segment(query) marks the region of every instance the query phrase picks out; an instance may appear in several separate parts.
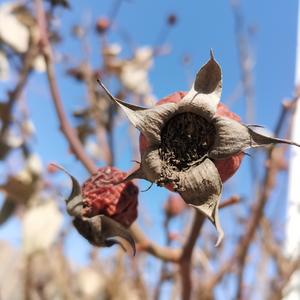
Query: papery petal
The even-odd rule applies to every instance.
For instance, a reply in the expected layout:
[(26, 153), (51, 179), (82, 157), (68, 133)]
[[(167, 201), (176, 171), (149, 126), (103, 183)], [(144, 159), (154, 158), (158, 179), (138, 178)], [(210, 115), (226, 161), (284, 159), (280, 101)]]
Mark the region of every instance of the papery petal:
[(162, 105), (149, 109), (135, 113), (134, 119), (129, 117), (127, 113), (127, 115), (131, 122), (136, 128), (140, 130), (143, 135), (144, 135), (151, 145), (159, 145), (161, 141), (161, 131), (164, 125), (175, 113), (177, 109), (177, 104), (173, 103), (167, 103)]
[(147, 179), (148, 180), (152, 182), (156, 182), (159, 179), (162, 172), (162, 162), (160, 158), (159, 152), (160, 151), (156, 148), (152, 149), (148, 149), (144, 154), (142, 158), (142, 166)]
[(142, 156), (142, 160), (138, 169), (137, 169), (127, 176), (124, 180), (125, 181), (136, 179), (145, 179), (151, 182), (155, 182), (160, 179), (160, 178), (162, 171), (162, 162), (159, 155), (159, 151), (158, 148), (153, 147), (155, 148), (148, 148), (144, 151)]
[(215, 60), (212, 51), (211, 53), (211, 57), (209, 61), (199, 70), (197, 74), (192, 88), (182, 100), (179, 105), (182, 107), (187, 107), (190, 105), (194, 106), (193, 110), (199, 107), (203, 107), (197, 111), (193, 112), (197, 113), (201, 112), (204, 106), (209, 113), (210, 113), (209, 117), (212, 118), (217, 109), (217, 106), (220, 100), (222, 89), (222, 76), (221, 69), (219, 65)]
[(121, 101), (112, 96), (106, 88), (101, 81), (98, 81), (109, 97), (113, 101), (120, 106), (127, 116), (129, 120), (135, 127), (141, 131), (151, 145), (159, 145), (161, 138), (160, 133), (162, 128), (167, 121), (173, 116), (177, 109), (177, 104), (173, 103), (166, 103), (162, 105), (147, 109)]
[(96, 246), (105, 247), (109, 247), (115, 244), (119, 245), (126, 251), (131, 250), (133, 255), (135, 255), (136, 250), (134, 241), (129, 231), (117, 222), (106, 216), (102, 215), (98, 215), (91, 218), (75, 218), (73, 222), (75, 227), (81, 235), (85, 237), (90, 243)]
[(182, 173), (186, 176), (182, 180), (185, 191), (181, 191), (180, 194), (185, 201), (187, 203), (191, 205), (197, 209), (206, 216), (207, 216), (216, 228), (218, 233), (218, 240), (215, 246), (219, 245), (223, 238), (224, 234), (219, 221), (218, 208), (220, 197), (222, 190), (222, 183), (217, 169), (214, 164), (211, 160), (206, 158), (203, 162), (195, 167), (190, 168), (186, 173)]
[(256, 132), (248, 126), (242, 124), (231, 119), (224, 117), (217, 117), (213, 120), (213, 124), (215, 127), (216, 133), (214, 143), (209, 152), (208, 156), (213, 159), (223, 159), (229, 157), (233, 155), (241, 152), (249, 148), (264, 146), (272, 144), (283, 143), (299, 146), (300, 145), (291, 141), (283, 139), (276, 138), (265, 136), (261, 134)]

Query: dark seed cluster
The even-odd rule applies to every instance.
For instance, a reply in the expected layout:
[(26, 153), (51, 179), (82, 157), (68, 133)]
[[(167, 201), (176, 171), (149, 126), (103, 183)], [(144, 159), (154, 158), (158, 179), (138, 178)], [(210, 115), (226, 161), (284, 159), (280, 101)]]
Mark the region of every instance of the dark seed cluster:
[(196, 165), (201, 162), (201, 158), (206, 154), (212, 145), (214, 140), (215, 130), (213, 126), (210, 123), (200, 116), (194, 113), (186, 112), (177, 115), (170, 119), (163, 128), (161, 134), (161, 143), (159, 153), (162, 160), (176, 171), (184, 171), (190, 168), (191, 166)]

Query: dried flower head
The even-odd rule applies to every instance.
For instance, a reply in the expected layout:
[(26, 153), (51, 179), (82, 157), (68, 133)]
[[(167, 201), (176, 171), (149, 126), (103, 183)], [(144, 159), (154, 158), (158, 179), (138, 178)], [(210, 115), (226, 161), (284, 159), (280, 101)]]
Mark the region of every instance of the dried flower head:
[(115, 168), (109, 167), (99, 168), (95, 174), (85, 181), (82, 188), (75, 178), (60, 166), (56, 166), (67, 174), (72, 181), (72, 190), (70, 195), (66, 201), (67, 209), (68, 214), (74, 217), (73, 223), (78, 232), (88, 240), (92, 244), (96, 246), (109, 247), (117, 243), (125, 250), (132, 250), (135, 254), (135, 245), (134, 241), (126, 227), (129, 227), (137, 217), (137, 204), (138, 188), (130, 181), (116, 185), (116, 183), (122, 181), (126, 177), (126, 173), (122, 172)]
[[(227, 181), (238, 169), (241, 163), (242, 159), (244, 155), (243, 152), (239, 153), (231, 156), (225, 159), (214, 161), (220, 175), (222, 182)], [(176, 92), (158, 101), (155, 105), (159, 105), (167, 103), (177, 103), (181, 101), (187, 93), (180, 91), (181, 92)], [(216, 115), (227, 117), (236, 121), (240, 122), (240, 117), (234, 113), (230, 111), (223, 103), (219, 103), (217, 107)], [(139, 141), (140, 147), (140, 152), (142, 156), (148, 147), (149, 146), (147, 140), (141, 132)], [(166, 185), (168, 189), (173, 190), (172, 186)]]
[(105, 17), (102, 17), (98, 19), (96, 23), (96, 31), (100, 34), (102, 34), (106, 32), (109, 28), (111, 24), (110, 25), (110, 21), (109, 19)]
[(226, 116), (221, 116), (217, 110), (221, 95), (222, 87), (221, 70), (212, 53), (210, 59), (198, 72), (191, 89), (178, 103), (165, 103), (148, 109), (126, 103), (113, 97), (101, 82), (100, 83), (112, 101), (118, 104), (126, 114), (131, 123), (144, 135), (147, 142), (147, 147), (141, 156), (141, 162), (139, 168), (126, 179), (141, 178), (153, 182), (160, 186), (171, 186), (173, 190), (178, 192), (186, 202), (208, 217), (217, 229), (218, 235), (217, 246), (222, 241), (224, 234), (219, 220), (218, 209), (222, 188), (222, 181), (217, 166), (220, 161), (238, 155), (247, 149), (271, 144), (282, 143), (299, 145), (290, 141), (265, 136), (253, 130), (253, 126), (248, 126)]

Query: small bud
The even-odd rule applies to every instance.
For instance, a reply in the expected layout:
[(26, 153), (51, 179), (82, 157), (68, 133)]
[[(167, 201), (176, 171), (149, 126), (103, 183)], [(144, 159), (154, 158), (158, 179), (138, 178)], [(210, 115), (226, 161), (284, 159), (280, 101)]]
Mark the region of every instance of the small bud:
[(179, 195), (175, 195), (171, 194), (165, 203), (164, 208), (166, 215), (170, 217), (174, 217), (182, 213), (187, 206), (185, 202), (183, 200)]
[(110, 21), (106, 17), (102, 17), (98, 19), (96, 23), (96, 30), (99, 34), (103, 34), (109, 29), (110, 25)]
[(76, 79), (76, 80), (81, 81), (84, 79), (84, 74), (82, 70), (83, 69), (77, 68), (71, 68), (67, 70), (67, 74), (71, 76)]
[(55, 164), (51, 163), (47, 165), (47, 172), (51, 174), (53, 174), (57, 172), (58, 170), (57, 166)]
[(177, 22), (177, 16), (174, 14), (170, 14), (167, 19), (167, 22), (169, 26), (174, 26)]

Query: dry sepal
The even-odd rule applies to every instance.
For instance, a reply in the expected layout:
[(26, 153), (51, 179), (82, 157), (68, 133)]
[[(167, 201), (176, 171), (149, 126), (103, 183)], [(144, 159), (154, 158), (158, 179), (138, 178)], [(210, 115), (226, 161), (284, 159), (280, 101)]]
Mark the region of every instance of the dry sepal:
[(67, 211), (70, 216), (74, 217), (73, 224), (79, 233), (89, 241), (92, 245), (102, 247), (109, 247), (117, 244), (122, 247), (125, 251), (130, 251), (134, 256), (135, 252), (135, 243), (127, 228), (134, 222), (137, 217), (137, 211), (138, 189), (131, 181), (124, 183), (115, 184), (125, 179), (127, 174), (112, 167), (108, 167), (100, 168), (81, 186), (74, 176), (73, 176), (62, 167), (55, 165), (60, 169), (66, 173), (70, 178), (72, 182), (72, 190), (69, 196), (66, 200)]
[[(286, 140), (265, 136), (254, 131), (253, 127), (248, 126), (239, 122), (235, 115), (229, 112), (223, 113), (227, 109), (219, 104), (222, 88), (222, 80), (221, 69), (211, 52), (210, 60), (198, 71), (193, 86), (187, 94), (176, 95), (176, 101), (165, 100), (159, 105), (149, 108), (144, 108), (124, 102), (112, 96), (100, 80), (99, 82), (111, 100), (117, 104), (125, 113), (132, 124), (140, 131), (144, 138), (141, 154), (141, 162), (139, 167), (136, 171), (129, 175), (127, 179), (141, 178), (176, 191), (181, 195), (186, 202), (208, 217), (218, 231), (218, 240), (216, 245), (220, 244), (224, 234), (219, 221), (218, 208), (222, 190), (222, 182), (232, 176), (239, 166), (243, 155), (243, 151), (250, 148), (279, 143), (285, 143), (299, 146), (299, 144)], [(224, 168), (232, 168), (224, 172)]]

